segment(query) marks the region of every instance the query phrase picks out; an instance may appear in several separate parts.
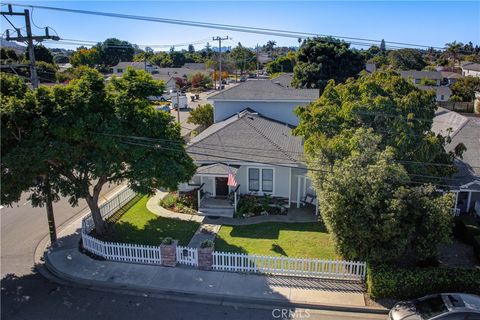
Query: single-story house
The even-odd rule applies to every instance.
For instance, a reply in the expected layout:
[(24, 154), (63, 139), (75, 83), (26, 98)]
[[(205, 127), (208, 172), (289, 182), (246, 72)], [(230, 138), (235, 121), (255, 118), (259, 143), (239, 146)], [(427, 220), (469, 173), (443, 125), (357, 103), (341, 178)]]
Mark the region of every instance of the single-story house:
[(160, 80), (164, 81), (166, 89), (166, 91), (172, 90), (176, 88), (176, 78), (168, 75), (160, 74), (155, 74), (151, 76), (156, 80)]
[(216, 123), (225, 120), (247, 108), (250, 108), (267, 117), (290, 125), (297, 126), (300, 121), (294, 113), (294, 109), (298, 106), (305, 106), (319, 98), (319, 89), (299, 89), (287, 88), (270, 80), (250, 80), (212, 95), (207, 100), (212, 101), (214, 108), (214, 122)]
[(461, 66), (463, 76), (467, 76), (480, 77), (480, 65), (479, 63), (469, 62), (463, 62)]
[(407, 71), (399, 71), (399, 73), (403, 78), (407, 80), (411, 80), (414, 84), (421, 84), (422, 79), (432, 80), (436, 82), (435, 86), (440, 86), (443, 79), (441, 72), (435, 71), (425, 71), (409, 70)]
[(127, 67), (131, 67), (140, 70), (144, 70), (150, 73), (151, 74), (158, 72), (158, 67), (150, 63), (140, 62), (119, 62), (118, 64), (113, 67), (113, 74), (120, 76), (121, 75), (126, 71)]
[(430, 86), (416, 85), (419, 89), (427, 91), (427, 90), (431, 90), (435, 91), (436, 97), (436, 101), (438, 102), (449, 101), (450, 97), (452, 93), (451, 89), (447, 86)]
[(448, 183), (451, 192), (455, 193), (455, 209), (456, 213), (467, 213), (475, 210), (480, 217), (480, 118), (472, 116), (461, 115), (455, 112), (443, 108), (439, 108), (434, 119), (432, 130), (436, 133), (451, 137), (451, 141), (446, 147), (446, 151), (452, 151), (461, 143), (467, 148), (461, 159), (454, 160), (457, 168), (458, 172), (454, 174), (452, 178)]
[(204, 63), (185, 63), (183, 66), (183, 68), (185, 68), (198, 71), (204, 71), (211, 72), (214, 70), (211, 68), (207, 68), (206, 64)]
[[(201, 199), (199, 211), (207, 215), (216, 215), (233, 216), (235, 205), (234, 201), (225, 199), (233, 194), (235, 197), (247, 194), (264, 195), (269, 195), (281, 200), (287, 208), (302, 206), (309, 202), (312, 206), (312, 214), (316, 212), (314, 208), (316, 204), (315, 193), (307, 176), (307, 169), (303, 160), (303, 140), (290, 134), (293, 126), (265, 116), (251, 109), (247, 108), (224, 120), (217, 122), (192, 139), (187, 146), (187, 152), (194, 160), (198, 167), (195, 175), (189, 183), (180, 184), (179, 190), (183, 192), (201, 188), (205, 197)], [(232, 185), (228, 179), (233, 177), (236, 182)]]

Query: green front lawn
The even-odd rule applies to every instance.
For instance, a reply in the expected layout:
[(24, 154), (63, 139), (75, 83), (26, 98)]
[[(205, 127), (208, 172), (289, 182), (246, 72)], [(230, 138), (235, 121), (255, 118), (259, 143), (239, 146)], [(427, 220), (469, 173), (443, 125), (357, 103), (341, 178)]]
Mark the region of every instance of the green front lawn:
[(333, 244), (328, 233), (322, 223), (278, 223), (271, 222), (258, 224), (241, 226), (222, 226), (217, 236), (215, 243), (215, 251), (237, 252), (251, 254), (305, 258), (334, 259), (339, 258), (334, 251)]
[(149, 197), (145, 196), (123, 214), (121, 218), (114, 224), (112, 233), (107, 237), (108, 241), (142, 244), (149, 245), (159, 245), (164, 237), (171, 237), (178, 240), (180, 245), (187, 245), (200, 224), (193, 221), (186, 221), (175, 219), (160, 217), (149, 211), (146, 206)]

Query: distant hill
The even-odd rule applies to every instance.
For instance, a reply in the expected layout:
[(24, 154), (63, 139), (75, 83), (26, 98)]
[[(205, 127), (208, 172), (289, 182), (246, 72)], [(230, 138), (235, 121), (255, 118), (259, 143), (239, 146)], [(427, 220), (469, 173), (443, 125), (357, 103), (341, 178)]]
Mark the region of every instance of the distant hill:
[(5, 48), (10, 48), (16, 51), (16, 53), (24, 53), (26, 49), (26, 47), (14, 42), (8, 41), (3, 38), (0, 38), (0, 47)]

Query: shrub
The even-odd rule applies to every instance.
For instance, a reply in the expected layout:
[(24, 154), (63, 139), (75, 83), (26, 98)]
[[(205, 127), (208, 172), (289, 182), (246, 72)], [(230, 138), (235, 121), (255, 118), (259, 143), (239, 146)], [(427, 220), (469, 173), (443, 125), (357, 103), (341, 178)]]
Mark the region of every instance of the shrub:
[(170, 193), (160, 200), (160, 206), (170, 209), (174, 207), (175, 206), (177, 202), (177, 198), (176, 194)]
[(474, 269), (438, 268), (433, 267), (425, 268), (409, 268), (409, 269), (386, 265), (383, 265), (375, 267), (369, 266), (367, 273), (367, 290), (370, 296), (375, 299), (384, 298), (410, 299), (420, 297), (429, 294), (444, 292), (462, 292), (476, 294), (480, 294), (480, 269)]
[(162, 241), (162, 244), (165, 245), (169, 245), (173, 244), (173, 240), (174, 242), (173, 238), (169, 237), (165, 237)]
[(469, 216), (461, 216), (455, 218), (454, 236), (467, 244), (474, 245), (474, 237), (480, 236), (480, 226), (476, 222), (474, 218)]
[(204, 240), (202, 243), (201, 241), (200, 248), (210, 248), (214, 247), (214, 242), (210, 240)]

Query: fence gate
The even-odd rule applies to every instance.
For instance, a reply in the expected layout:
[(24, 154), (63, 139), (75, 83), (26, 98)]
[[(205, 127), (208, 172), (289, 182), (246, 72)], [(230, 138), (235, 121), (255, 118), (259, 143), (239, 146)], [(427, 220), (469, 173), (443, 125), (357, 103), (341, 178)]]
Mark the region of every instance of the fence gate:
[(181, 246), (177, 246), (176, 251), (177, 261), (178, 263), (196, 267), (198, 266), (198, 252), (197, 248), (185, 247)]

